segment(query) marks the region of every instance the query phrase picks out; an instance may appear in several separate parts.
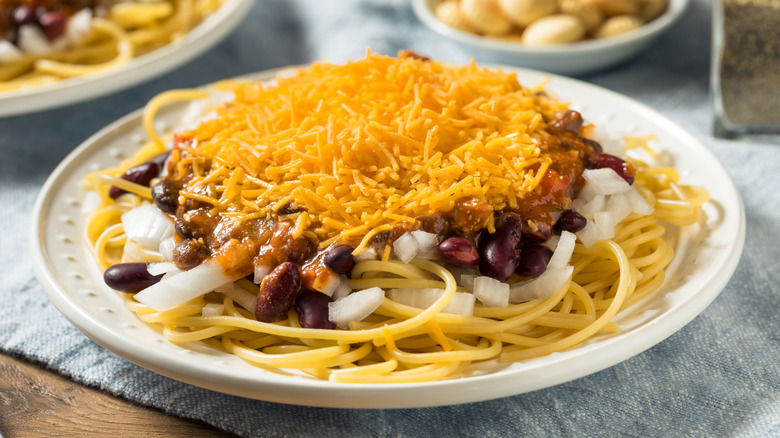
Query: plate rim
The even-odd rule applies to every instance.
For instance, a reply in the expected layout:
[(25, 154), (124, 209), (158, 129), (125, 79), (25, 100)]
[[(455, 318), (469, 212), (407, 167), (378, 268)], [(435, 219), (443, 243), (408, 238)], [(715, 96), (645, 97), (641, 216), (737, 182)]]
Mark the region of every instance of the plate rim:
[(98, 98), (145, 82), (174, 70), (204, 53), (223, 40), (238, 27), (253, 4), (253, 0), (226, 0), (218, 9), (206, 17), (186, 34), (182, 39), (171, 42), (159, 48), (132, 59), (119, 67), (89, 75), (67, 79), (49, 84), (16, 90), (0, 92), (0, 118), (24, 115), (71, 105)]
[[(343, 408), (410, 408), (440, 406), (490, 400), (558, 385), (616, 365), (661, 342), (681, 329), (698, 315), (719, 295), (736, 270), (745, 241), (746, 223), (744, 204), (732, 179), (720, 160), (696, 138), (663, 114), (636, 100), (608, 89), (575, 79), (529, 69), (493, 64), (480, 65), (518, 73), (519, 77), (546, 77), (569, 86), (583, 87), (588, 90), (607, 94), (657, 120), (678, 139), (695, 148), (696, 155), (703, 153), (718, 166), (717, 172), (726, 177), (728, 194), (738, 205), (736, 239), (727, 250), (732, 256), (722, 261), (716, 274), (696, 290), (706, 299), (688, 300), (661, 314), (664, 324), (654, 317), (652, 326), (644, 325), (641, 330), (623, 334), (556, 355), (565, 355), (564, 360), (579, 360), (582, 365), (574, 372), (558, 373), (553, 377), (526, 384), (521, 392), (510, 384), (496, 386), (492, 380), (511, 377), (500, 372), (454, 380), (405, 384), (336, 384), (327, 381), (307, 380), (262, 379), (249, 381), (237, 376), (228, 376), (216, 369), (201, 369), (198, 375), (191, 375), (196, 366), (183, 375), (184, 358), (174, 358), (160, 351), (149, 351), (148, 347), (125, 337), (104, 325), (75, 302), (66, 299), (68, 292), (57, 280), (50, 267), (43, 230), (52, 201), (47, 194), (62, 181), (68, 178), (67, 172), (89, 157), (88, 152), (100, 150), (100, 141), (115, 132), (139, 122), (143, 109), (138, 109), (110, 124), (89, 137), (57, 166), (41, 188), (33, 209), (30, 240), (34, 271), (48, 298), (69, 321), (87, 336), (108, 350), (146, 369), (195, 386), (247, 398), (298, 405)], [(618, 344), (620, 353), (606, 360), (594, 357), (593, 350), (597, 352), (605, 348), (614, 348)], [(291, 67), (284, 67), (253, 73), (251, 77), (261, 80)], [(452, 393), (453, 389), (462, 389), (455, 398), (430, 395), (438, 390)], [(649, 331), (654, 336), (639, 342), (634, 338)], [(414, 398), (408, 397), (410, 391), (423, 396)], [(479, 390), (490, 386), (489, 395)], [(343, 399), (335, 399), (335, 394), (345, 395)]]

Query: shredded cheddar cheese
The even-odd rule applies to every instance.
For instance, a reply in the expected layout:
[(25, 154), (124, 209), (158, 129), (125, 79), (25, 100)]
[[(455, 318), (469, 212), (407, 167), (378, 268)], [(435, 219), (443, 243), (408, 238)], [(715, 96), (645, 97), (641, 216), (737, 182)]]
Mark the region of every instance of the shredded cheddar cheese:
[(183, 155), (176, 169), (193, 175), (179, 196), (207, 202), (215, 207), (212, 211), (239, 220), (278, 212), (290, 204), (306, 211), (293, 220), (298, 237), (308, 228), (316, 233), (322, 247), (342, 238), (365, 244), (369, 237), (402, 222), (414, 222), (416, 216), (450, 211), (461, 198), (477, 198), (489, 203), (495, 210), (517, 207), (518, 199), (536, 187), (550, 163), (537, 146), (546, 134), (540, 127), (566, 105), (520, 85), (515, 74), (475, 66), (455, 67), (405, 56), (394, 58), (370, 53), (366, 58), (343, 65), (317, 63), (271, 85), (260, 83), (237, 83), (234, 100), (217, 109), (216, 115), (188, 132), (179, 133)]

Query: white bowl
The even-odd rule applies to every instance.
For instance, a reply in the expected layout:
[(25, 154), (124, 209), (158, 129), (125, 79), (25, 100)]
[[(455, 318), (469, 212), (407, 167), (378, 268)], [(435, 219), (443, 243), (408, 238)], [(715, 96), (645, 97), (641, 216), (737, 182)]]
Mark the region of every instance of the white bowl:
[(413, 9), (418, 18), (427, 26), (439, 34), (456, 42), (465, 47), (476, 60), (484, 62), (510, 64), (565, 75), (575, 75), (587, 73), (607, 68), (628, 59), (647, 47), (663, 32), (679, 19), (688, 5), (689, 0), (670, 0), (667, 10), (660, 16), (638, 29), (615, 37), (542, 47), (528, 47), (518, 43), (480, 36), (455, 29), (438, 20), (433, 13), (433, 7), (442, 0), (412, 0)]

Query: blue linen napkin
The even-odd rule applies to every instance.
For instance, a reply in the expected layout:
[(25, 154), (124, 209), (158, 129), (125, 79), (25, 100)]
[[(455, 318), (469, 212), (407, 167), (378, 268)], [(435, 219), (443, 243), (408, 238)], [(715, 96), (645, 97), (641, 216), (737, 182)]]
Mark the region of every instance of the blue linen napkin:
[(0, 254), (0, 350), (38, 362), (79, 382), (174, 415), (200, 420), (240, 436), (367, 436), (647, 436), (780, 436), (780, 211), (779, 136), (755, 136), (730, 141), (714, 139), (708, 87), (711, 6), (709, 0), (694, 0), (680, 22), (643, 54), (619, 67), (581, 78), (640, 100), (670, 117), (701, 140), (724, 162), (744, 198), (748, 225), (746, 248), (734, 277), (717, 299), (696, 319), (664, 342), (616, 366), (562, 385), (503, 399), (448, 407), (396, 410), (347, 410), (291, 406), (251, 400), (212, 392), (169, 379), (134, 365), (93, 343), (65, 320), (45, 296), (32, 271), (27, 239), (33, 202), (45, 178), (75, 146), (108, 123), (141, 106), (155, 94), (168, 88), (193, 86), (253, 71), (323, 59), (338, 61), (363, 56), (366, 47), (388, 55), (407, 48), (438, 58), (465, 63), (470, 57), (458, 47), (426, 29), (414, 18), (409, 2), (399, 0), (322, 2), (318, 1), (258, 0), (246, 20), (231, 37), (196, 61), (158, 79), (117, 94), (67, 108), (0, 120), (0, 238), (3, 250)]

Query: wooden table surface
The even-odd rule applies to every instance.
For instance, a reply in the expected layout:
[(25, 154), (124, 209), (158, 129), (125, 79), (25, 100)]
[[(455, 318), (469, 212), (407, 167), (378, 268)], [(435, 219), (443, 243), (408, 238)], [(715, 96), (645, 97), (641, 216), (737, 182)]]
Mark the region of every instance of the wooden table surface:
[(229, 436), (207, 425), (166, 415), (156, 410), (139, 406), (91, 388), (86, 387), (32, 363), (0, 353), (0, 432), (3, 438), (56, 436), (61, 437), (75, 436), (84, 437), (114, 435), (124, 437), (225, 437)]

